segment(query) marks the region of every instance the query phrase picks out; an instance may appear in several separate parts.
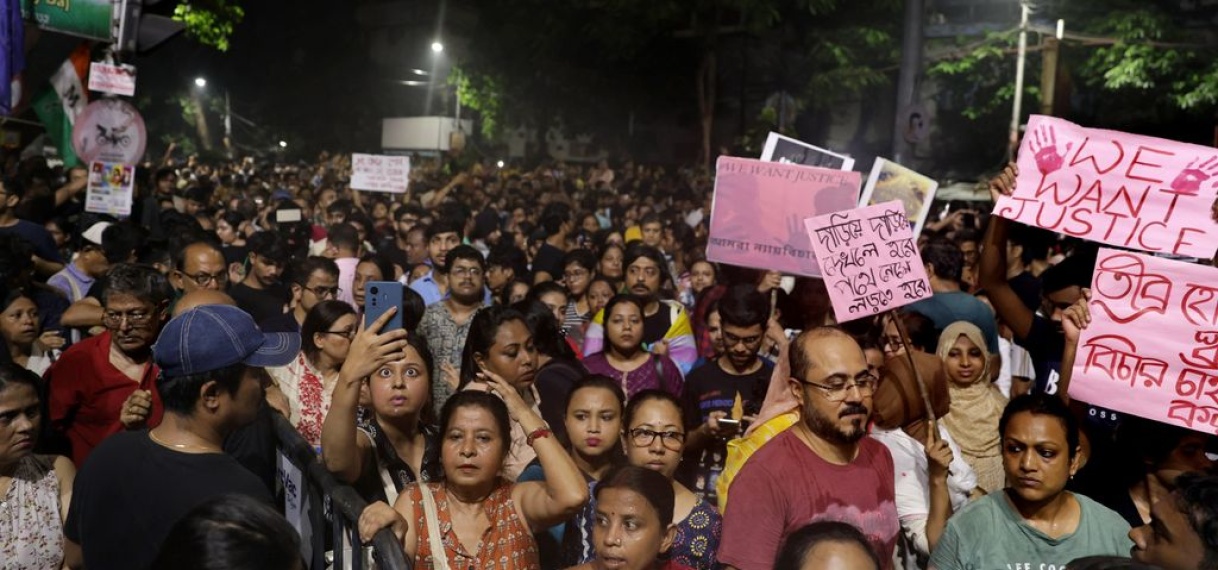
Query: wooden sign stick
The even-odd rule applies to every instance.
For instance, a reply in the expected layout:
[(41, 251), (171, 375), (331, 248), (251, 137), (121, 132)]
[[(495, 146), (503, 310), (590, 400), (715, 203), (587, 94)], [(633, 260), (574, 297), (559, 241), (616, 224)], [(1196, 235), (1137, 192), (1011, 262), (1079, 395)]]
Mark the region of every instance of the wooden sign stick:
[[(913, 349), (905, 324), (895, 310), (889, 310), (887, 315), (893, 322), (898, 331), (907, 360), (911, 368), (927, 413), (927, 418), (932, 430), (935, 429), (937, 420), (928, 388), (925, 382), (916, 366), (912, 353)], [(932, 437), (937, 437), (937, 433), (932, 433)]]

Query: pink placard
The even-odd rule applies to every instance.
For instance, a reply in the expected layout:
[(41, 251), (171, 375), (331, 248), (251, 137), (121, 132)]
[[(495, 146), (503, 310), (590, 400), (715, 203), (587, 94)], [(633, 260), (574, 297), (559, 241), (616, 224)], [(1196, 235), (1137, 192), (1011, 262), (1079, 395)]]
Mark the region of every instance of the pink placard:
[(1213, 258), (1218, 242), (1218, 149), (1113, 131), (1085, 128), (1063, 120), (1042, 116), (1031, 117), (1018, 156), (1019, 175), (1013, 195), (999, 200), (993, 213), (1005, 218), (1069, 235), (1121, 247), (1207, 259)]
[(707, 251), (709, 261), (819, 278), (820, 272), (803, 224), (805, 218), (854, 207), (862, 179), (859, 173), (733, 157), (722, 157), (718, 160)]
[(909, 304), (933, 295), (902, 201), (895, 200), (879, 204), (805, 219), (805, 228), (820, 267), (838, 322), (844, 322)]
[(1092, 285), (1091, 322), (1080, 338), (1069, 393), (1076, 400), (1208, 433), (1218, 433), (1218, 269), (1118, 250), (1100, 249)]

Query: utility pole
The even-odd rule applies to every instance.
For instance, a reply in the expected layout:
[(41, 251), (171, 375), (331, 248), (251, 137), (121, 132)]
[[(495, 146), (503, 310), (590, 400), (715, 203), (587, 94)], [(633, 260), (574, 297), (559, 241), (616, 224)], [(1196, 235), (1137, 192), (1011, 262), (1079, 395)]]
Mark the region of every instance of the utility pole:
[(912, 157), (913, 151), (912, 146), (903, 135), (907, 126), (902, 111), (917, 103), (918, 92), (917, 85), (922, 65), (924, 0), (906, 0), (905, 4), (902, 55), (897, 91), (896, 110), (892, 135), (892, 160), (902, 164)]
[(1012, 116), (1009, 132), (1008, 149), (1008, 160), (1014, 159), (1020, 135), (1019, 130), (1021, 119), (1023, 90), (1027, 48), (1027, 33), (1030, 10), (1026, 0), (1020, 0), (1021, 8), (1020, 35), (1019, 34), (1015, 87)]

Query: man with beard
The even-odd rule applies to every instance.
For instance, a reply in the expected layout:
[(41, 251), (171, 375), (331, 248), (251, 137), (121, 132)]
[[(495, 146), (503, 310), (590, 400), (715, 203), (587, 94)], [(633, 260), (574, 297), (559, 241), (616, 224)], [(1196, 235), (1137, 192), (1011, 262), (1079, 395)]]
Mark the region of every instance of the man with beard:
[[(686, 486), (712, 503), (717, 503), (715, 481), (723, 469), (727, 454), (727, 440), (741, 432), (742, 415), (756, 415), (764, 399), (773, 367), (758, 356), (770, 312), (769, 299), (752, 285), (734, 285), (719, 302), (718, 308), (722, 329), (721, 338), (725, 349), (719, 357), (694, 369), (686, 379), (682, 392), (683, 412), (687, 430), (684, 452), (686, 456), (678, 475)], [(736, 414), (736, 401), (741, 407)]]
[(427, 237), (429, 261), (431, 270), (415, 279), (410, 283), (410, 287), (422, 296), (426, 305), (430, 306), (443, 300), (448, 292), (450, 286), (448, 276), (445, 272), (446, 260), (449, 252), (461, 244), (462, 234), (462, 224), (451, 220), (440, 219), (428, 228)]
[(471, 246), (461, 244), (448, 252), (446, 272), (450, 295), (439, 302), (427, 306), (417, 331), (425, 338), (441, 376), (432, 380), (433, 406), (438, 412), (453, 393), (459, 377), (460, 360), (473, 316), (484, 304), (484, 277), (486, 262), (478, 251)]
[[(690, 319), (680, 302), (661, 298), (664, 284), (671, 281), (666, 260), (657, 248), (641, 244), (634, 244), (627, 248), (624, 256), (625, 284), (629, 292), (645, 299), (643, 343), (653, 354), (666, 355), (677, 364), (683, 376), (689, 373), (698, 357)], [(602, 311), (594, 317), (586, 333), (583, 350), (586, 357), (602, 351), (605, 343), (603, 321), (604, 316)]]
[(122, 264), (113, 267), (106, 276), (107, 284), (102, 294), (102, 322), (106, 332), (78, 343), (65, 352), (44, 376), (49, 387), (49, 408), (52, 426), (66, 436), (71, 445), (71, 457), (79, 468), (91, 451), (106, 438), (121, 430), (120, 413), (124, 402), (136, 389), (152, 391), (150, 425), (158, 424), (161, 416), (161, 401), (153, 389), (158, 370), (152, 359), (152, 347), (167, 317), (171, 290), (164, 276), (150, 266)]
[(748, 460), (733, 482), (723, 518), (723, 535), (717, 559), (727, 567), (751, 570), (771, 568), (785, 536), (809, 522), (830, 520), (848, 523), (863, 531), (884, 568), (891, 568), (899, 526), (895, 502), (894, 470), (891, 455), (882, 444), (865, 436), (877, 379), (870, 372), (862, 350), (854, 339), (839, 328), (823, 327), (803, 332), (791, 344), (789, 359), (791, 375), (787, 382), (792, 396), (800, 406), (800, 420), (767, 443)]

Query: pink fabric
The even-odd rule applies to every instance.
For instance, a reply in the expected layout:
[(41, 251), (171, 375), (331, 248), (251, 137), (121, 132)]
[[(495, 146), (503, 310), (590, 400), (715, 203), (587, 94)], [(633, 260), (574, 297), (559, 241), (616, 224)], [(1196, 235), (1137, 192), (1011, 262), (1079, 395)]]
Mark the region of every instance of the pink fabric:
[(349, 304), (358, 311), (358, 308), (355, 303), (352, 290), (354, 286), (354, 280), (356, 269), (359, 263), (359, 259), (353, 257), (335, 259), (339, 272), (338, 286), (341, 290), (336, 299)]
[(760, 411), (755, 421), (750, 424), (746, 431), (745, 436), (751, 435), (755, 429), (771, 419), (798, 408), (798, 403), (791, 392), (787, 382), (790, 377), (789, 354), (789, 343), (782, 347), (772, 372), (769, 386)]

